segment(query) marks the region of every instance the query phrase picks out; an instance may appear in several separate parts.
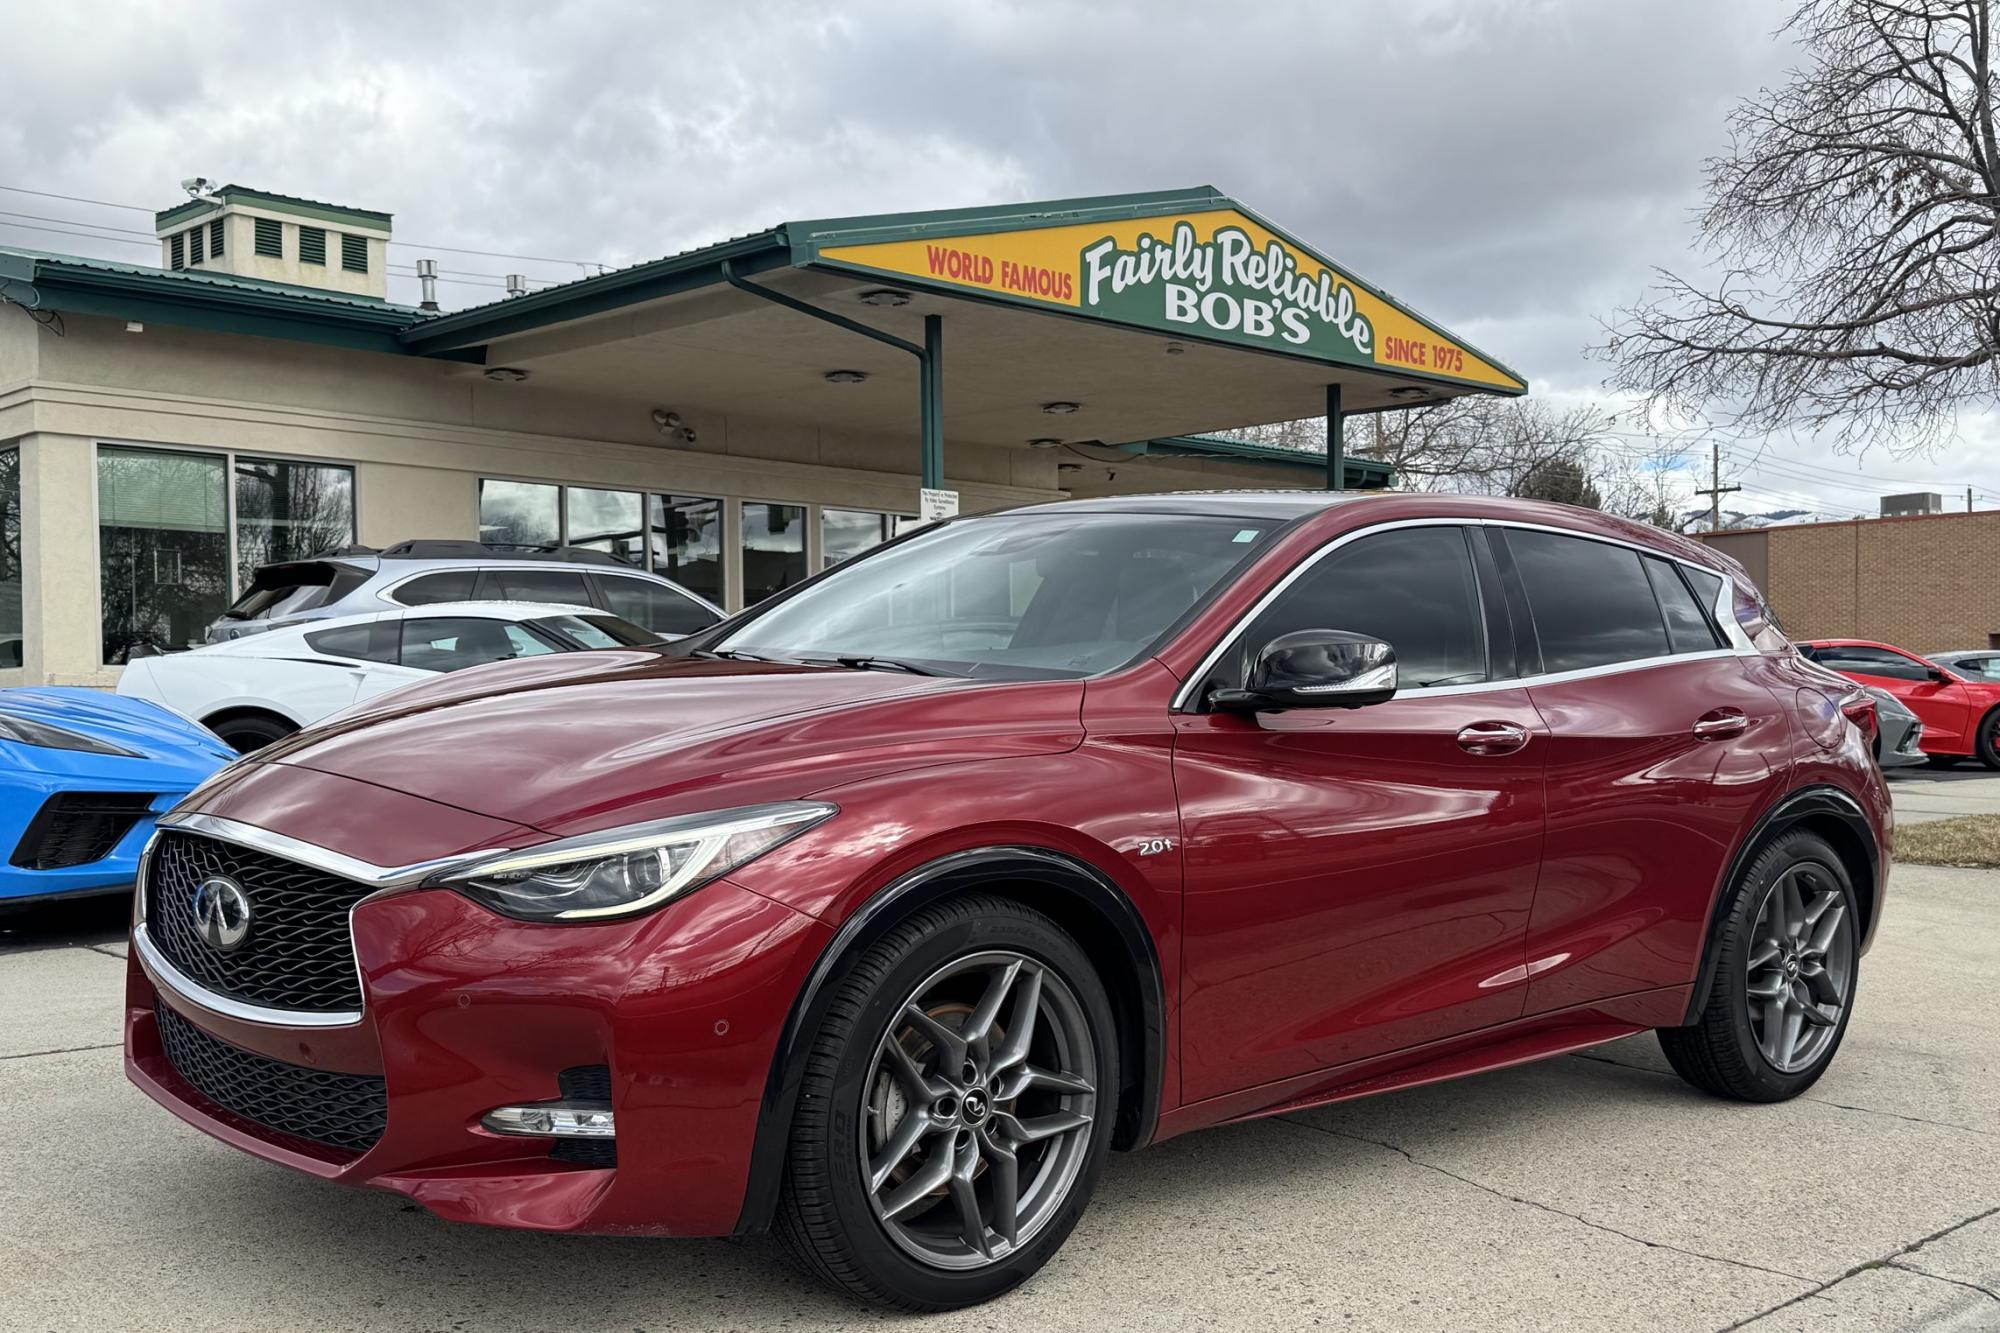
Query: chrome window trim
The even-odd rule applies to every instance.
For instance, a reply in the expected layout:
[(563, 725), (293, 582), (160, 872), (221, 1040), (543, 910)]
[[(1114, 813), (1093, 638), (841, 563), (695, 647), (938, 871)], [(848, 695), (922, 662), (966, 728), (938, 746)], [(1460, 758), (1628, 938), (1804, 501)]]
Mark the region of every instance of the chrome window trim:
[(326, 1028), (352, 1026), (363, 1021), (366, 1004), (366, 982), (357, 953), (354, 957), (357, 988), (363, 996), (362, 1009), (334, 1011), (293, 1011), (250, 1004), (207, 989), (172, 966), (152, 942), (147, 928), (147, 875), (161, 830), (182, 830), (301, 864), (366, 886), (371, 890), (349, 907), (350, 944), (355, 910), (387, 892), (417, 884), (444, 870), (506, 850), (489, 848), (402, 866), (384, 867), (256, 826), (198, 812), (171, 812), (160, 817), (139, 862), (132, 942), (156, 984), (192, 1004), (224, 1017), (271, 1026)]
[(1599, 666), (1449, 686), (1420, 687), (1397, 691), (1395, 699), (1457, 696), (1556, 684), (1677, 663), (1758, 654), (1734, 617), (1733, 579), (1728, 573), (1634, 541), (1522, 520), (1451, 517), (1427, 517), (1387, 521), (1341, 534), (1302, 559), (1223, 634), (1174, 695), (1170, 708), (1175, 713), (1193, 712), (1196, 691), (1210, 672), (1265, 610), (1318, 562), (1351, 542), (1397, 529), (1425, 527), (1496, 528), (1546, 532), (1621, 547), (1721, 578), (1723, 584), (1711, 611), (1731, 646), (1698, 653), (1672, 654), (1618, 662)]

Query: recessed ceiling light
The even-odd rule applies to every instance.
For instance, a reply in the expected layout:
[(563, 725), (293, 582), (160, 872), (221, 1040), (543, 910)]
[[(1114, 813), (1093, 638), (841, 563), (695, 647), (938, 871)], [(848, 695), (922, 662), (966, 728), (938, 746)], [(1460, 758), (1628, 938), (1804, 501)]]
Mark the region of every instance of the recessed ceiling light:
[(1029, 447), (1037, 449), (1051, 449), (1059, 447), (1062, 443), (1061, 439), (1050, 437), (1039, 437), (1027, 441)]
[(1079, 403), (1067, 401), (1056, 401), (1042, 404), (1041, 410), (1046, 414), (1055, 415), (1064, 415), (1073, 414), (1079, 411), (1080, 407)]
[(1388, 396), (1400, 400), (1411, 401), (1428, 397), (1430, 392), (1425, 388), (1417, 386), (1402, 386), (1390, 390)]
[(529, 372), (522, 369), (510, 367), (495, 367), (484, 370), (484, 377), (491, 381), (505, 383), (516, 383), (524, 381), (529, 377)]
[(908, 305), (911, 299), (908, 293), (892, 289), (877, 289), (861, 293), (858, 299), (863, 303), (879, 307), (900, 307)]
[(824, 377), (828, 382), (838, 384), (857, 384), (865, 381), (868, 377), (866, 372), (849, 369), (841, 369), (826, 372)]

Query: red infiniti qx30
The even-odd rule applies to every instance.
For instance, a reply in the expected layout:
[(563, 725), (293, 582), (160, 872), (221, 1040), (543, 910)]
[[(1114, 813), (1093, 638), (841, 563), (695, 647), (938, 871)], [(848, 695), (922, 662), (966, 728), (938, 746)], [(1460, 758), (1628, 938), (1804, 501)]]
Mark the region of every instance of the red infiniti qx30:
[(827, 1280), (909, 1310), (957, 1307), (1001, 1294), (1049, 1260), (1086, 1208), (1105, 1156), (1206, 1126), (1570, 1051), (1653, 1028), (1685, 1078), (1720, 1097), (1780, 1101), (1812, 1085), (1838, 1050), (1886, 890), (1891, 812), (1847, 686), (1791, 650), (1737, 566), (1696, 543), (1589, 511), (1466, 497), (1252, 493), (1071, 502), (952, 521), (897, 540), (675, 645), (502, 662), (384, 697), (242, 760), (160, 820), (137, 900), (125, 1027), (128, 1075), (175, 1114), (244, 1151), (326, 1179), (399, 1191), (446, 1218), (552, 1231), (706, 1236), (775, 1229)]

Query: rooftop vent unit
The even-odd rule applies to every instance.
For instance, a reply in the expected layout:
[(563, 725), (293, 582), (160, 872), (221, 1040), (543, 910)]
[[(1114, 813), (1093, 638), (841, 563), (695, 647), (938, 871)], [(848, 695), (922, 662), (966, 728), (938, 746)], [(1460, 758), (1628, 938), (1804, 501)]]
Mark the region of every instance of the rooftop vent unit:
[(162, 267), (225, 277), (247, 278), (374, 300), (387, 298), (387, 254), (392, 218), (390, 214), (266, 192), (233, 184), (219, 186), (193, 176), (183, 183), (192, 198), (155, 214), (155, 233), (160, 243)]

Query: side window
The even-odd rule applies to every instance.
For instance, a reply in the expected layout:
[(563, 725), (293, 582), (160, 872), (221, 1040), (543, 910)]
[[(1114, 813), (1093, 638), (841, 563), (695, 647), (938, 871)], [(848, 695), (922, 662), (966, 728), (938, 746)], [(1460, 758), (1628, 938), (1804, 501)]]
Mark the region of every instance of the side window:
[(1455, 526), (1405, 528), (1359, 539), (1333, 552), (1305, 573), (1260, 616), (1242, 639), (1238, 680), (1261, 647), (1280, 635), (1304, 629), (1348, 630), (1380, 638), (1395, 648), (1402, 687), (1478, 683), (1490, 678), (1481, 600), (1465, 532)]
[(1832, 645), (1820, 648), (1816, 658), (1821, 664), (1840, 672), (1914, 681), (1929, 680), (1929, 665), (1884, 649), (1856, 646)]
[(419, 606), (473, 599), (477, 570), (466, 569), (440, 572), (421, 576), (402, 584), (392, 592), (390, 599), (404, 606)]
[(397, 660), (396, 634), (393, 621), (378, 621), (305, 634), (305, 642), (313, 651), (336, 657), (392, 663)]
[(1508, 528), (1504, 537), (1527, 593), (1541, 650), (1543, 672), (1555, 673), (1668, 655), (1669, 645), (1660, 609), (1637, 551), (1590, 539)]
[(718, 617), (686, 596), (670, 588), (638, 578), (599, 574), (595, 577), (603, 596), (603, 608), (614, 615), (659, 633), (682, 635), (690, 634), (716, 623)]
[(497, 661), (552, 652), (556, 649), (514, 624), (493, 619), (466, 617), (411, 618), (402, 623), (401, 661), (404, 666), (426, 671), (449, 672)]
[(478, 596), (482, 599), (535, 602), (587, 606), (593, 605), (581, 573), (540, 569), (496, 568), (483, 571), (480, 579)]
[(1649, 556), (1642, 559), (1665, 621), (1672, 651), (1677, 654), (1710, 651), (1720, 646), (1720, 641), (1711, 621), (1673, 565), (1665, 560)]

